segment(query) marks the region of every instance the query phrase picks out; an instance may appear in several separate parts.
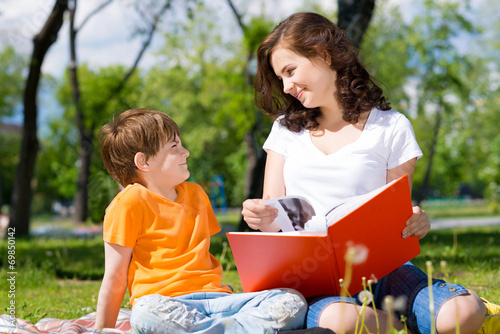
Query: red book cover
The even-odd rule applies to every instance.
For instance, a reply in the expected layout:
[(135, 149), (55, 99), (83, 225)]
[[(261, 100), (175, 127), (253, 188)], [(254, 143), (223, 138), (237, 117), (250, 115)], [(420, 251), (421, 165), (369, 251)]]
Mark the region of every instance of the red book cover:
[(351, 268), (352, 279), (347, 291), (352, 295), (362, 290), (362, 277), (369, 279), (375, 276), (378, 280), (420, 253), (418, 237), (402, 238), (401, 234), (406, 222), (412, 213), (412, 205), (408, 179), (406, 175), (385, 187), (352, 211), (329, 226), (327, 232), (283, 232), (273, 233), (251, 232), (228, 232), (227, 236), (235, 261), (244, 292), (252, 292), (275, 288), (294, 288), (307, 297), (318, 295), (341, 295), (339, 279), (346, 279), (346, 254), (349, 248), (355, 252)]

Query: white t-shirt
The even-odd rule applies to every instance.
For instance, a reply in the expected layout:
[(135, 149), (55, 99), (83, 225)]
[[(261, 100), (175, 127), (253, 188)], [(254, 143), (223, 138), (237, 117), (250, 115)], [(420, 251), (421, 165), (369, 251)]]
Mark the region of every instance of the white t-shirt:
[(312, 204), (317, 214), (323, 213), (330, 209), (335, 203), (347, 198), (367, 193), (386, 184), (387, 170), (394, 168), (413, 158), (420, 158), (422, 154), (415, 137), (412, 125), (404, 115), (393, 110), (383, 111), (375, 108), (370, 113), (364, 128), (358, 140), (329, 155), (324, 154), (312, 143), (309, 130), (304, 130), (298, 133), (292, 132), (279, 123), (280, 119), (274, 122), (271, 132), (263, 146), (266, 151), (270, 150), (285, 156), (284, 176), (286, 195), (299, 195), (308, 199)]

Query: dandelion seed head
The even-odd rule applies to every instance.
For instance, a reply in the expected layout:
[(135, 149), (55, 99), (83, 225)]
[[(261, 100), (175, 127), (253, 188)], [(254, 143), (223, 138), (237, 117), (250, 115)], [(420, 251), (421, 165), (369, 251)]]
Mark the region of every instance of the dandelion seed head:
[(393, 313), (392, 312), (394, 308), (394, 297), (393, 297), (389, 295), (384, 298), (382, 308), (385, 312), (389, 313)]
[(371, 292), (366, 290), (362, 290), (358, 295), (358, 299), (364, 304), (368, 305), (372, 303), (373, 301), (373, 296)]
[(403, 312), (406, 310), (407, 302), (407, 297), (403, 295), (400, 295), (402, 296), (398, 296), (395, 300), (394, 298), (393, 309), (396, 311)]
[(351, 241), (350, 240), (347, 244), (348, 249), (347, 250), (345, 257), (346, 262), (349, 262), (355, 265), (358, 264), (364, 263), (367, 259), (369, 251), (369, 250), (365, 245), (361, 244), (356, 245)]

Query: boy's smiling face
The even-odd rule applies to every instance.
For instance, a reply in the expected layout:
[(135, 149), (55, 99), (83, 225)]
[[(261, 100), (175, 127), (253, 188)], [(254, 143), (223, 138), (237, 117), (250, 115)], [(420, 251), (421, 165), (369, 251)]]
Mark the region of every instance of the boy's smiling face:
[(175, 136), (162, 146), (156, 155), (149, 158), (146, 163), (147, 169), (147, 173), (143, 174), (146, 180), (146, 187), (155, 192), (162, 194), (162, 193), (171, 191), (175, 186), (185, 181), (189, 178), (190, 174), (186, 160), (189, 155), (189, 151), (183, 147), (179, 137)]

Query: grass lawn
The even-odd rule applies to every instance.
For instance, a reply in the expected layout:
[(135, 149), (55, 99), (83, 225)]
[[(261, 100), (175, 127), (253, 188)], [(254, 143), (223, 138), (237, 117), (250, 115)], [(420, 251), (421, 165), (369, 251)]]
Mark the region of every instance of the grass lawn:
[[(95, 310), (100, 281), (104, 272), (104, 260), (103, 243), (100, 237), (80, 238), (57, 238), (34, 237), (27, 239), (16, 239), (16, 265), (15, 296), (17, 316), (35, 323), (42, 318), (51, 317), (68, 319), (79, 317)], [(425, 270), (425, 261), (432, 261), (436, 277), (444, 277), (445, 273), (440, 268), (440, 261), (446, 261), (449, 279), (473, 289), (482, 296), (496, 303), (500, 301), (500, 226), (431, 231), (421, 242), (422, 253), (412, 262)], [(224, 283), (231, 285), (237, 293), (241, 291), (241, 286), (226, 238), (223, 234), (212, 238), (211, 252), (221, 261), (225, 269)], [(0, 313), (7, 313), (9, 284), (7, 280), (9, 277), (7, 265), (7, 240), (3, 238), (0, 242), (1, 256), (3, 266), (0, 270)], [(231, 220), (235, 225), (239, 220), (239, 214), (235, 214), (220, 219), (225, 223)], [(122, 306), (128, 308), (127, 297)]]

